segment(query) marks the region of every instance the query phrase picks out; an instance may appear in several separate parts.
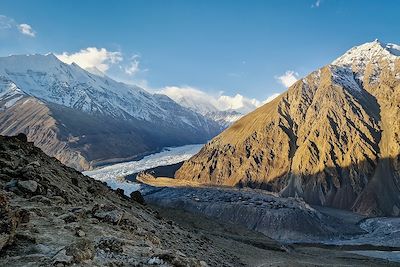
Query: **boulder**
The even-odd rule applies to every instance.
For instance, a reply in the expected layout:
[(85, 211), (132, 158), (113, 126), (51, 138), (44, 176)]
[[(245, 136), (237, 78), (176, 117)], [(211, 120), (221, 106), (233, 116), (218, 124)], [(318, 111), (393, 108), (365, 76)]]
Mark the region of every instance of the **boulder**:
[(124, 212), (115, 207), (111, 205), (96, 205), (92, 210), (92, 216), (97, 219), (101, 221), (113, 224), (119, 224), (123, 218)]
[(68, 256), (72, 256), (75, 263), (80, 263), (93, 259), (95, 251), (94, 247), (91, 241), (87, 239), (81, 239), (81, 240), (66, 247), (66, 255)]
[(20, 133), (15, 136), (18, 140), (19, 140), (23, 142), (27, 142), (27, 137), (24, 133)]
[(28, 180), (24, 181), (18, 181), (17, 185), (20, 190), (26, 193), (34, 194), (37, 191), (38, 187), (38, 183), (36, 181), (32, 180)]
[(131, 201), (132, 200), (140, 204), (145, 205), (145, 201), (140, 191), (135, 191), (130, 194)]

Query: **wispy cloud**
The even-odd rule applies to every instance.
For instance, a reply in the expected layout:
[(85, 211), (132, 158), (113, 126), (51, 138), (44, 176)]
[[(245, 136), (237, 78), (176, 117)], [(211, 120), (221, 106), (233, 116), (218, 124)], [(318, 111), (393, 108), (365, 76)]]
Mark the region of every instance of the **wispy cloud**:
[(109, 51), (104, 48), (89, 47), (74, 53), (62, 52), (64, 53), (55, 55), (62, 61), (68, 64), (75, 63), (81, 67), (88, 70), (96, 68), (102, 72), (106, 72), (110, 67), (113, 64), (119, 63), (123, 60), (122, 53), (117, 51)]
[(36, 33), (33, 29), (31, 25), (24, 23), (20, 24), (16, 22), (13, 18), (8, 17), (4, 15), (0, 15), (0, 31), (14, 31), (30, 37), (35, 37)]
[(275, 78), (282, 84), (287, 88), (291, 86), (293, 84), (298, 80), (299, 75), (297, 72), (290, 70), (289, 70), (284, 73), (284, 74), (280, 76), (276, 76)]
[(28, 24), (22, 23), (24, 24), (19, 24), (18, 27), (19, 30), (22, 34), (27, 35), (31, 37), (35, 37), (36, 33), (35, 32), (29, 24)]
[(319, 8), (322, 2), (322, 0), (316, 0), (315, 3), (314, 2), (311, 6), (311, 8)]
[(124, 68), (126, 74), (129, 74), (127, 75), (132, 76), (136, 74), (141, 70), (140, 67), (139, 57), (138, 55), (134, 55), (131, 59), (131, 61), (128, 66)]

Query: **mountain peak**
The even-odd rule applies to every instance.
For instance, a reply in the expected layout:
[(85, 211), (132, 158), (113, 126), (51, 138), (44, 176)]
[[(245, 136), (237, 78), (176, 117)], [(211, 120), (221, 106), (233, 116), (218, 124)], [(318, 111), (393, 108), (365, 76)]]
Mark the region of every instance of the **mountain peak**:
[(358, 69), (365, 67), (368, 62), (376, 62), (380, 60), (384, 59), (392, 63), (399, 58), (400, 54), (400, 46), (396, 44), (388, 43), (387, 44), (375, 39), (374, 41), (365, 43), (354, 47), (349, 50), (344, 54), (332, 62), (333, 65), (350, 67), (354, 66)]

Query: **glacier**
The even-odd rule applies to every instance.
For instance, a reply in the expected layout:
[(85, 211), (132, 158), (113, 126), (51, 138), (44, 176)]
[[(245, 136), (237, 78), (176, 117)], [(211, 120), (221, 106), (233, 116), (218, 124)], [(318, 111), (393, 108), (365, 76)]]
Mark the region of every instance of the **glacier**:
[(127, 181), (124, 178), (125, 176), (156, 167), (174, 164), (187, 160), (194, 155), (199, 152), (203, 145), (204, 144), (197, 144), (193, 145), (188, 145), (176, 147), (166, 147), (161, 152), (149, 155), (140, 160), (121, 163), (111, 165), (84, 172), (82, 173), (99, 181), (105, 182), (113, 189), (119, 188), (124, 190), (125, 194), (129, 196), (131, 192), (135, 191), (140, 189), (140, 184), (138, 183)]

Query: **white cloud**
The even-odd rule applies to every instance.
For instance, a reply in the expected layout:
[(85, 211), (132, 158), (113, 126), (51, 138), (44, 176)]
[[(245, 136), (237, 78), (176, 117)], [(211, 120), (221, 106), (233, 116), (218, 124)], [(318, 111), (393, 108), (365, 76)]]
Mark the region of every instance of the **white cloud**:
[(28, 24), (22, 23), (24, 24), (19, 24), (18, 27), (19, 30), (22, 34), (27, 35), (31, 37), (35, 37), (36, 33), (35, 32), (29, 24)]
[(0, 30), (13, 31), (17, 31), (21, 33), (30, 37), (35, 37), (36, 33), (33, 29), (31, 25), (25, 23), (19, 24), (13, 19), (4, 15), (0, 15)]
[(253, 99), (247, 98), (240, 94), (236, 94), (235, 96), (231, 96), (221, 95), (217, 100), (219, 109), (222, 110), (227, 110), (232, 109), (240, 112), (244, 114), (245, 114), (253, 110), (261, 105), (261, 102), (255, 99)]
[(198, 89), (188, 86), (179, 87), (177, 86), (170, 86), (156, 92), (165, 94), (174, 100), (178, 103), (184, 106), (192, 109), (202, 114), (214, 111), (221, 111), (233, 109), (243, 114), (250, 112), (263, 104), (268, 102), (280, 94), (275, 94), (263, 102), (253, 98), (248, 98), (240, 94), (237, 94), (233, 96), (223, 95), (223, 91), (218, 94), (210, 94)]
[(121, 52), (114, 52), (108, 51), (104, 48), (89, 47), (78, 52), (74, 53), (63, 52), (62, 54), (56, 54), (57, 57), (62, 61), (69, 64), (75, 63), (81, 67), (88, 70), (96, 68), (102, 72), (106, 72), (112, 64), (120, 63), (123, 59)]
[(139, 72), (140, 70), (140, 63), (138, 59), (140, 57), (136, 55), (132, 57), (132, 61), (130, 63), (128, 67), (125, 67), (125, 73), (131, 76), (132, 76)]
[(313, 8), (319, 8), (321, 4), (322, 0), (316, 0), (316, 2), (310, 6)]
[(291, 86), (293, 84), (298, 80), (299, 74), (296, 72), (289, 70), (284, 73), (283, 75), (275, 77), (277, 80), (287, 88)]

